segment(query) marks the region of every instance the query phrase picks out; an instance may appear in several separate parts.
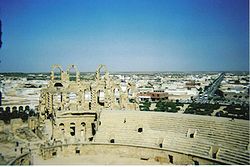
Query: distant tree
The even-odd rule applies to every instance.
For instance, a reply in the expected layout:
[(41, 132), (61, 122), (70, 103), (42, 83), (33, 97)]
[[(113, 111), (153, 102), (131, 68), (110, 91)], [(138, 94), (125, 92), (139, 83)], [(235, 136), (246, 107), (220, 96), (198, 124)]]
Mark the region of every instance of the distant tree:
[(223, 98), (224, 96), (223, 90), (222, 92), (220, 89), (217, 89), (215, 92), (215, 94)]

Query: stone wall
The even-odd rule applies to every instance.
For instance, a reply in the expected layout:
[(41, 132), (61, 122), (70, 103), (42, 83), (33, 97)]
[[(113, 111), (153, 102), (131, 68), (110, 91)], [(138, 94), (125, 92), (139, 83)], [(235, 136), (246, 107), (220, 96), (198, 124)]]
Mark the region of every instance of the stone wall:
[(158, 149), (145, 147), (141, 147), (128, 145), (114, 144), (109, 144), (93, 143), (91, 144), (81, 144), (65, 145), (50, 147), (43, 147), (41, 150), (44, 160), (56, 157), (78, 156), (91, 155), (95, 156), (100, 155), (114, 155), (118, 155), (122, 157), (134, 158), (139, 159), (143, 161), (155, 161), (159, 162), (163, 164), (188, 165), (196, 164), (205, 165), (212, 165), (227, 164), (221, 161), (217, 161), (213, 159), (206, 158), (201, 156), (201, 157), (193, 155), (189, 155), (178, 152), (165, 149)]

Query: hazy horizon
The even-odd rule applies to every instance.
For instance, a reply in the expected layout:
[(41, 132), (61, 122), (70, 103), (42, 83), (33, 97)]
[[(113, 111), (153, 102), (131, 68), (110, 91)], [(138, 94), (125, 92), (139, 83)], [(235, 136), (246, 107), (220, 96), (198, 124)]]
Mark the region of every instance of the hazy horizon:
[(2, 22), (2, 47), (0, 51), (0, 72), (49, 72), (52, 64), (61, 64), (65, 70), (68, 64), (77, 64), (79, 71), (94, 72), (99, 64), (105, 64), (109, 71), (121, 72), (172, 71), (249, 71), (249, 4), (248, 0), (125, 0), (74, 0), (70, 1), (64, 0), (45, 0), (41, 1), (29, 0), (0, 0), (0, 18)]

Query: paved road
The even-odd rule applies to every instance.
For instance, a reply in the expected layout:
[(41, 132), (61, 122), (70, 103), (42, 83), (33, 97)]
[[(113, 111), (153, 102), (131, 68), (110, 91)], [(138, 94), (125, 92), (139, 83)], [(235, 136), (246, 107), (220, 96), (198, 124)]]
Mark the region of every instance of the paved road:
[(197, 97), (196, 101), (199, 102), (204, 103), (208, 103), (211, 101), (207, 99), (210, 97), (213, 97), (215, 92), (223, 79), (225, 75), (225, 73), (221, 73), (219, 77), (215, 80), (211, 86), (209, 87), (208, 88), (201, 96)]

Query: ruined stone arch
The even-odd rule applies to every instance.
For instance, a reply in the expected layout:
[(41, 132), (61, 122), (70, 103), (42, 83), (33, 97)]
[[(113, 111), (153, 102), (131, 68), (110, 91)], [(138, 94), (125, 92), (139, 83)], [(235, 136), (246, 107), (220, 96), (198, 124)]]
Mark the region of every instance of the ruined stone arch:
[[(51, 79), (52, 81), (57, 80), (62, 80), (62, 76), (63, 70), (61, 66), (56, 64), (54, 64), (53, 66), (52, 64), (51, 70), (52, 68), (51, 73)], [(55, 77), (55, 70), (57, 69), (61, 70), (60, 71), (59, 77), (57, 77), (59, 78)]]
[(101, 80), (101, 74), (100, 76), (101, 69), (104, 69), (104, 74), (105, 72), (104, 77), (104, 79), (107, 80), (109, 80), (109, 74), (106, 66), (102, 64), (100, 65), (99, 65), (96, 71), (96, 80)]
[[(69, 82), (70, 81), (79, 81), (79, 78), (80, 74), (78, 69), (76, 65), (72, 64), (70, 65), (69, 65), (66, 72), (67, 72)], [(74, 69), (75, 73), (75, 76), (72, 76), (71, 72), (70, 74), (71, 69)]]

